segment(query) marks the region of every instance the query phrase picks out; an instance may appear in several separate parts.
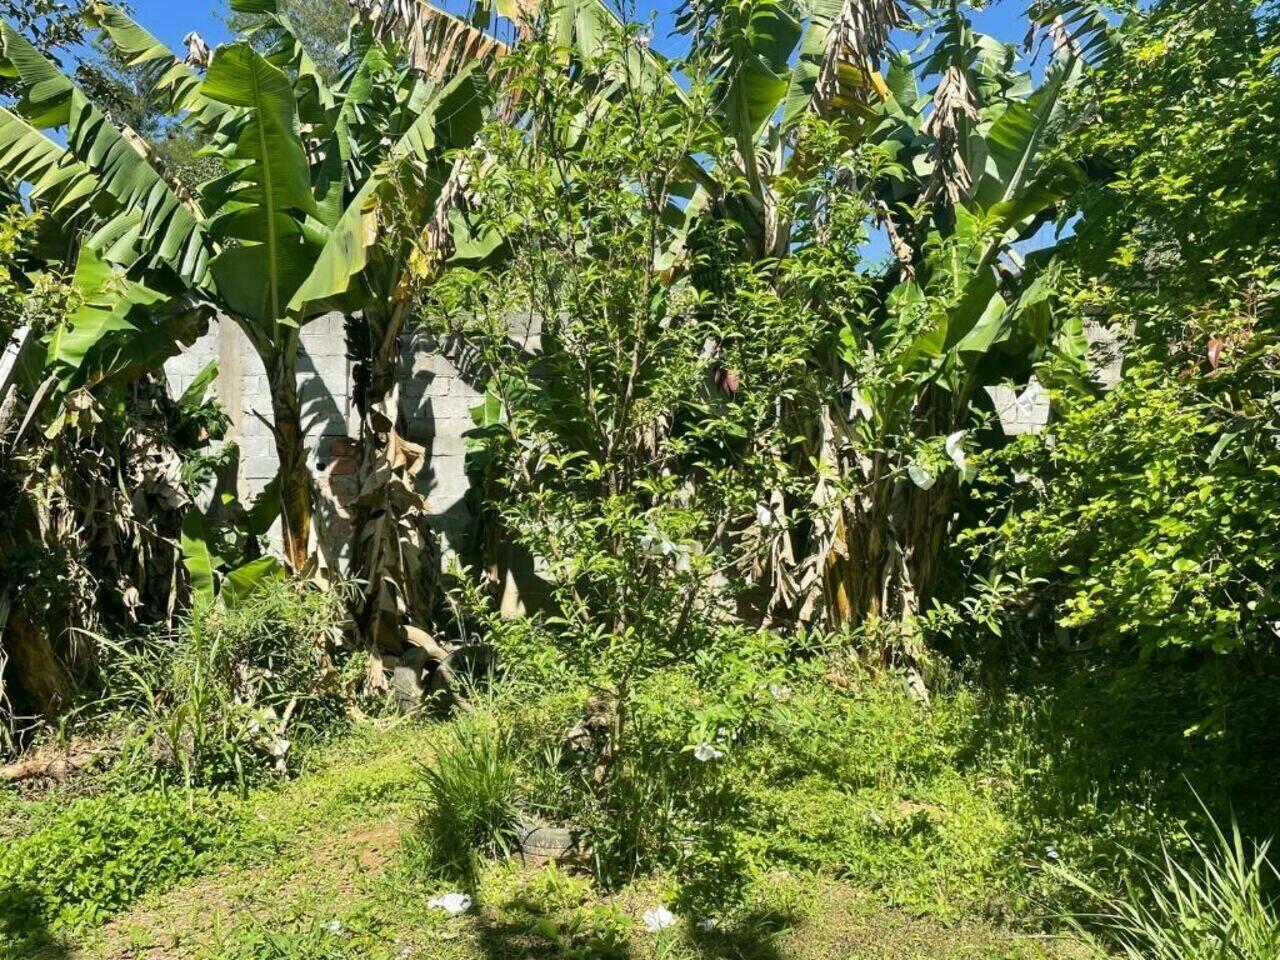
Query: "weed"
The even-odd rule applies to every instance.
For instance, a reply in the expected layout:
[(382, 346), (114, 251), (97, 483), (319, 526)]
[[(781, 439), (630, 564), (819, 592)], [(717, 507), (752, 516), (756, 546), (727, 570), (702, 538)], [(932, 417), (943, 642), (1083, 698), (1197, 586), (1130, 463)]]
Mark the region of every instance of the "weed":
[(163, 887), (204, 870), (218, 849), (235, 841), (238, 821), (224, 806), (203, 794), (148, 793), (131, 796), (107, 795), (76, 800), (35, 831), (7, 843), (0, 852), (0, 931), (14, 942), (38, 941), (45, 931), (79, 931), (97, 925), (150, 890)]
[(1246, 842), (1233, 819), (1229, 835), (1210, 818), (1210, 840), (1204, 844), (1192, 838), (1188, 855), (1177, 856), (1165, 844), (1159, 861), (1146, 861), (1148, 869), (1138, 882), (1131, 882), (1122, 895), (1110, 895), (1076, 872), (1059, 866), (1054, 871), (1093, 900), (1096, 911), (1073, 919), (1080, 934), (1098, 945), (1112, 948), (1130, 960), (1215, 960), (1229, 956), (1235, 960), (1271, 960), (1280, 955), (1280, 919), (1273, 893), (1280, 871), (1269, 856), (1269, 842), (1254, 844)]
[(342, 692), (331, 656), (340, 637), (341, 593), (326, 593), (288, 582), (267, 581), (263, 587), (231, 608), (197, 606), (174, 634), (156, 633), (128, 646), (103, 640), (111, 649), (102, 704), (111, 716), (128, 716), (125, 745), (117, 772), (123, 780), (178, 782), (188, 787), (233, 784), (241, 790), (271, 774), (296, 770), (304, 746), (326, 737), (344, 722)]
[(520, 815), (516, 804), (517, 788), (510, 741), (491, 716), (477, 715), (451, 726), (447, 735), (437, 747), (435, 756), (420, 768), (423, 791), (421, 815), (407, 843), (409, 861), (418, 872), (444, 879), (474, 881), (478, 857), (508, 854), (515, 846)]

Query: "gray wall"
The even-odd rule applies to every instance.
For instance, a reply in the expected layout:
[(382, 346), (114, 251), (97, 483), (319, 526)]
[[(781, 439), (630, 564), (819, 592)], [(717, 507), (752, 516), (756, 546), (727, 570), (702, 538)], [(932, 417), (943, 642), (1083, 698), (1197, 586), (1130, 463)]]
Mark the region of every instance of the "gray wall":
[[(466, 528), (467, 514), (464, 499), (468, 485), (464, 467), (465, 440), (461, 434), (472, 426), (470, 411), (481, 399), (464, 374), (465, 362), (457, 347), (417, 333), (404, 336), (401, 351), (401, 400), (406, 413), (408, 439), (428, 447), (429, 461), (419, 478), (447, 551), (457, 545)], [(351, 503), (356, 494), (354, 441), (359, 425), (352, 397), (351, 365), (347, 358), (342, 316), (333, 313), (307, 324), (302, 330), (298, 372), (310, 462), (316, 471), (322, 495), (319, 507), (330, 540), (346, 554)], [(246, 337), (233, 322), (223, 320), (212, 324), (208, 334), (165, 365), (173, 395), (180, 395), (210, 360), (218, 360), (219, 372), (213, 390), (232, 421), (227, 439), (238, 444), (240, 453), (234, 476), (226, 478), (243, 500), (254, 497), (275, 474), (278, 463), (270, 430), (270, 394), (263, 366)]]
[[(419, 479), (447, 554), (458, 548), (468, 523), (464, 432), (472, 427), (470, 412), (482, 399), (469, 359), (455, 341), (442, 342), (425, 333), (410, 333), (402, 337), (400, 363), (401, 400), (408, 439), (426, 446), (430, 458)], [(302, 330), (299, 376), (310, 457), (323, 492), (318, 508), (331, 542), (345, 555), (349, 532), (350, 505), (356, 494), (354, 442), (358, 427), (352, 396), (351, 365), (347, 359), (342, 316), (332, 313), (308, 324)], [(165, 366), (174, 395), (179, 395), (211, 358), (220, 361), (215, 392), (232, 421), (228, 439), (239, 443), (240, 457), (233, 482), (241, 499), (252, 498), (276, 473), (277, 460), (270, 430), (270, 399), (266, 377), (256, 353), (234, 322), (215, 322), (208, 334)], [(1021, 393), (1005, 386), (987, 388), (1006, 434), (1037, 433), (1047, 428), (1050, 410), (1049, 395), (1034, 379)], [(1106, 388), (1119, 379), (1121, 335), (1091, 324), (1085, 328), (1097, 377)], [(537, 349), (537, 324), (513, 317), (512, 336), (528, 349)]]

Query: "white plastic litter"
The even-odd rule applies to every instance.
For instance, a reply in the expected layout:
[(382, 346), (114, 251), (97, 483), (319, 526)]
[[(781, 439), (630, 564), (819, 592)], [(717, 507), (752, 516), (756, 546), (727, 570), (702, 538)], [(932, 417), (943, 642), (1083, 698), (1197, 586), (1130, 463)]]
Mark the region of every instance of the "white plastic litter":
[(449, 893), (431, 899), (428, 903), (429, 907), (441, 909), (452, 915), (457, 915), (465, 912), (472, 907), (472, 897), (462, 893)]
[(773, 526), (775, 519), (770, 505), (764, 502), (760, 502), (756, 504), (757, 524), (762, 528), (767, 528)]
[(954, 432), (948, 436), (945, 442), (945, 450), (959, 471), (963, 472), (966, 468), (966, 456), (962, 445), (966, 434), (964, 430)]
[(676, 921), (675, 915), (665, 907), (659, 906), (644, 912), (643, 919), (647, 933), (657, 933), (675, 925)]
[(706, 762), (718, 759), (724, 756), (724, 752), (709, 744), (703, 743), (696, 747), (693, 754), (696, 759), (702, 762)]
[(916, 486), (923, 490), (928, 490), (934, 485), (936, 478), (927, 468), (920, 464), (916, 463), (911, 463), (908, 468), (909, 477)]

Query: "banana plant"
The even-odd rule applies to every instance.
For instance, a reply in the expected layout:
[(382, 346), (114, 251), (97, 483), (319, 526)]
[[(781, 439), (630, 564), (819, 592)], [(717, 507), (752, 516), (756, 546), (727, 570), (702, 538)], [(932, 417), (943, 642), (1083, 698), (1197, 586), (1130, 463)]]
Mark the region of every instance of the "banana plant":
[(1084, 184), (1083, 168), (1051, 151), (1055, 128), (1064, 122), (1064, 94), (1082, 77), (1083, 61), (1068, 44), (1060, 45), (1039, 86), (1014, 69), (1013, 50), (975, 32), (955, 2), (944, 8), (923, 76), (936, 80), (932, 96), (920, 96), (906, 83), (887, 99), (880, 135), (895, 150), (900, 172), (880, 189), (884, 223), (895, 258), (881, 280), (882, 297), (866, 322), (840, 331), (839, 360), (851, 402), (831, 404), (822, 433), (821, 460), (846, 478), (845, 491), (818, 518), (809, 556), (809, 584), (820, 584), (828, 618), (836, 623), (909, 622), (938, 585), (938, 563), (965, 470), (964, 447), (973, 445), (983, 387), (1010, 380), (1024, 385), (1037, 364), (1055, 354), (1079, 365), (1085, 345), (1077, 316), (1054, 311), (1055, 265), (1051, 243), (1024, 257), (1018, 247), (1053, 218), (1062, 201)]
[[(814, 363), (832, 370), (843, 388), (816, 423), (796, 424), (798, 465), (818, 462), (810, 525), (772, 524), (775, 537), (800, 538), (777, 553), (806, 557), (797, 568), (778, 572), (773, 586), (779, 612), (806, 620), (824, 613), (828, 622), (861, 624), (878, 617), (902, 623), (927, 600), (936, 580), (934, 569), (955, 500), (958, 470), (934, 483), (939, 464), (914, 463), (914, 449), (935, 450), (943, 462), (960, 462), (981, 386), (1009, 377), (1024, 383), (1034, 364), (1052, 353), (1079, 357), (1082, 333), (1053, 310), (1051, 249), (1024, 258), (1018, 251), (1082, 182), (1082, 169), (1051, 151), (1054, 128), (1063, 121), (1063, 98), (1107, 40), (1104, 18), (1085, 0), (1036, 4), (1030, 20), (1053, 36), (1052, 61), (1039, 86), (1016, 68), (1013, 48), (974, 31), (958, 0), (945, 0), (936, 10), (892, 0), (838, 0), (802, 5), (780, 0), (719, 0), (682, 7), (679, 24), (714, 85), (715, 123), (727, 148), (719, 156), (691, 158), (684, 228), (662, 266), (679, 277), (705, 220), (731, 222), (742, 239), (741, 257), (762, 262), (789, 256), (800, 241), (778, 198), (783, 185), (805, 176), (812, 159), (805, 140), (807, 115), (833, 123), (845, 150), (873, 151), (882, 158), (873, 191), (893, 257), (884, 272), (869, 274), (876, 292), (865, 324), (834, 332), (835, 349), (815, 353)], [(890, 53), (892, 31), (911, 24), (925, 35), (916, 52)]]
[[(453, 130), (463, 131), (481, 105), (478, 86), (464, 79), (451, 87), (415, 75), (395, 87), (403, 95), (387, 103), (371, 65), (393, 63), (399, 54), (368, 43), (359, 66), (338, 90), (330, 90), (309, 62), (272, 0), (235, 0), (234, 9), (264, 16), (280, 40), (263, 54), (245, 39), (217, 49), (203, 78), (118, 8), (101, 2), (89, 6), (89, 22), (132, 63), (169, 62), (157, 88), (161, 108), (200, 131), (227, 171), (190, 196), (163, 169), (136, 133), (113, 125), (77, 86), (6, 23), (1, 34), (0, 70), (16, 81), (21, 97), (14, 110), (0, 115), (0, 172), (28, 185), (65, 223), (82, 225), (83, 248), (115, 276), (113, 288), (154, 291), (151, 309), (163, 298), (206, 305), (239, 324), (261, 359), (270, 385), (286, 563), (296, 571), (310, 560), (312, 492), (296, 376), (300, 326), (333, 306), (365, 307), (349, 280), (362, 270), (372, 241), (367, 216), (396, 158), (431, 156), (436, 172)], [(59, 145), (53, 131), (62, 131), (67, 144)]]

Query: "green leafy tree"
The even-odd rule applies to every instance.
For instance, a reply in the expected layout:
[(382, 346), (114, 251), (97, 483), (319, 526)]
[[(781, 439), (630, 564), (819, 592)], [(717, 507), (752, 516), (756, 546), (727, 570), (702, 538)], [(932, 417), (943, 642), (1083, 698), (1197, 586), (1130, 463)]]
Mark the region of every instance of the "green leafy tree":
[[(708, 109), (713, 87), (697, 79), (680, 98), (655, 97), (644, 68), (626, 58), (640, 32), (633, 25), (602, 36), (594, 56), (573, 54), (588, 83), (563, 68), (563, 47), (543, 31), (509, 55), (507, 81), (522, 109), (522, 124), (491, 121), (472, 154), (476, 200), (469, 213), (479, 234), (495, 238), (506, 253), (499, 269), (452, 270), (433, 286), (432, 306), (472, 347), (489, 388), (475, 439), (477, 457), (487, 460), (503, 529), (523, 548), (544, 561), (552, 590), (557, 651), (566, 665), (598, 690), (609, 720), (605, 746), (587, 758), (586, 783), (593, 783), (600, 873), (612, 882), (670, 852), (672, 826), (602, 822), (623, 816), (624, 798), (647, 776), (636, 767), (646, 733), (634, 723), (637, 691), (658, 671), (707, 649), (717, 621), (728, 614), (745, 584), (743, 569), (762, 559), (757, 538), (743, 532), (761, 508), (759, 492), (787, 484), (786, 468), (773, 452), (787, 444), (774, 410), (780, 401), (815, 409), (818, 384), (806, 359), (824, 318), (804, 301), (821, 263), (801, 259), (776, 271), (733, 262), (737, 236), (706, 237), (682, 278), (674, 279), (662, 261), (683, 228), (676, 201), (690, 154), (725, 151)], [(867, 203), (833, 171), (815, 181), (833, 206)], [(721, 288), (702, 292), (691, 278), (721, 273)]]
[[(1241, 2), (1161, 3), (1129, 16), (1116, 33), (1113, 49), (1072, 100), (1081, 122), (1063, 146), (1109, 174), (1080, 195), (1073, 239), (1066, 244), (1063, 289), (1079, 316), (1113, 328), (1122, 338), (1126, 372), (1113, 392), (1061, 391), (1053, 444), (1029, 439), (1011, 450), (995, 485), (990, 525), (971, 532), (967, 542), (999, 572), (1023, 571), (1041, 585), (996, 605), (999, 621), (1036, 641), (1056, 627), (1118, 659), (1161, 654), (1197, 661), (1212, 653), (1246, 660), (1274, 645), (1275, 627), (1277, 448), (1276, 254), (1280, 233), (1271, 146), (1280, 135), (1273, 73), (1280, 46), (1274, 4)], [(1035, 480), (1012, 485), (1009, 474)]]

